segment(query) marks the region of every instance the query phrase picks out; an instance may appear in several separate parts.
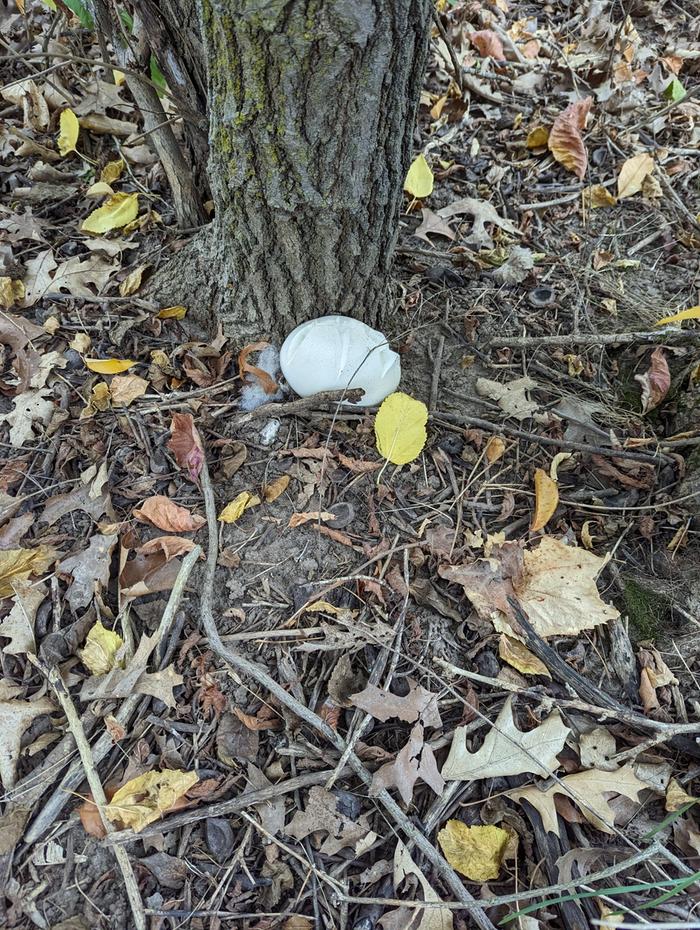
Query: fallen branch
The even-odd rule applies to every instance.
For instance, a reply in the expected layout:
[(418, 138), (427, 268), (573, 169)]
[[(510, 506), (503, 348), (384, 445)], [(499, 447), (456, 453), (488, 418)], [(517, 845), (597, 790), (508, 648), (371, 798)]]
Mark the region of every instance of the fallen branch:
[(518, 348), (578, 345), (582, 346), (619, 345), (639, 343), (670, 343), (695, 342), (700, 340), (700, 329), (673, 329), (661, 328), (651, 331), (616, 333), (575, 333), (560, 335), (537, 336), (493, 337), (485, 344), (489, 347)]

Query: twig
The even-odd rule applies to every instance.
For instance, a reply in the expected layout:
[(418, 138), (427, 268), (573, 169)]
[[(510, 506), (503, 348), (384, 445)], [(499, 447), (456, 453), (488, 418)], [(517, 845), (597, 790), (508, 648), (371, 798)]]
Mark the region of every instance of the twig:
[[(32, 656), (27, 655), (31, 662), (45, 674), (55, 693), (66, 717), (69, 728), (73, 735), (90, 789), (104, 828), (107, 835), (114, 831), (113, 825), (104, 812), (108, 802), (94, 762), (92, 750), (71, 697), (56, 668), (49, 668)], [(121, 872), (134, 919), (136, 930), (146, 930), (147, 926), (143, 903), (140, 895), (136, 878), (126, 850), (120, 846), (114, 846), (114, 853)]]
[(690, 329), (685, 330), (661, 328), (653, 331), (606, 334), (595, 333), (540, 336), (493, 337), (487, 342), (487, 347), (512, 348), (523, 348), (543, 346), (557, 346), (580, 345), (586, 346), (631, 344), (640, 342), (645, 343), (667, 342), (671, 343), (684, 342), (692, 342), (700, 340), (700, 330)]
[(303, 412), (319, 405), (328, 404), (350, 403), (360, 400), (364, 393), (363, 389), (355, 388), (343, 391), (332, 391), (322, 392), (306, 397), (299, 398), (292, 401), (281, 403), (267, 403), (248, 412), (237, 415), (229, 420), (229, 425), (233, 427), (239, 427), (258, 417), (278, 417), (284, 415), (291, 415)]
[(694, 96), (700, 93), (700, 85), (696, 85), (687, 91), (681, 99), (671, 103), (663, 109), (649, 115), (649, 116), (624, 131), (628, 134), (638, 131), (639, 129), (649, 125), (672, 111), (682, 104), (687, 102)]
[(661, 452), (650, 453), (638, 452), (611, 447), (598, 446), (593, 444), (541, 436), (535, 433), (512, 427), (506, 424), (498, 424), (481, 418), (459, 413), (455, 414), (442, 411), (438, 411), (430, 417), (431, 421), (438, 423), (442, 420), (450, 424), (454, 423), (475, 426), (497, 433), (503, 433), (510, 436), (527, 440), (540, 445), (560, 448), (640, 462), (647, 464), (676, 464), (676, 460)]
[[(24, 839), (27, 844), (33, 844), (46, 832), (65, 806), (71, 799), (72, 793), (83, 779), (83, 766), (77, 761), (72, 764), (51, 796), (43, 804), (39, 814), (26, 832)], [(196, 547), (184, 558), (154, 638), (154, 645), (166, 636), (170, 625), (173, 621), (191, 571), (202, 552), (201, 546)], [(130, 720), (140, 703), (151, 699), (139, 694), (133, 694), (124, 701), (115, 715), (117, 722), (127, 728)], [(97, 740), (92, 748), (92, 759), (95, 766), (112, 750), (114, 743), (109, 733), (105, 731)], [(18, 805), (23, 802), (18, 797)]]
[(444, 351), (445, 339), (445, 335), (440, 335), (433, 365), (433, 370), (429, 406), (430, 412), (434, 411), (437, 405), (438, 396), (442, 363)]
[[(227, 648), (220, 638), (212, 610), (213, 593), (218, 553), (218, 532), (214, 495), (205, 458), (200, 476), (208, 527), (208, 543), (207, 562), (200, 603), (203, 626), (211, 647), (221, 659), (234, 667), (238, 671), (252, 678), (300, 719), (313, 728), (342, 754), (346, 748), (345, 740), (325, 721), (289, 693), (259, 666)], [(457, 874), (417, 827), (413, 824), (385, 788), (377, 796), (377, 800), (406, 837), (414, 843), (431, 863), (450, 891), (457, 899), (473, 907), (473, 920), (481, 930), (495, 930), (494, 926), (481, 907), (465, 887)], [(368, 787), (372, 784), (372, 776), (358, 757), (352, 752), (348, 757), (348, 764)]]
[(464, 93), (464, 83), (462, 71), (462, 67), (457, 57), (456, 53), (438, 13), (437, 9), (431, 3), (432, 17), (440, 35), (444, 42), (447, 49), (453, 66), (455, 81), (461, 93)]

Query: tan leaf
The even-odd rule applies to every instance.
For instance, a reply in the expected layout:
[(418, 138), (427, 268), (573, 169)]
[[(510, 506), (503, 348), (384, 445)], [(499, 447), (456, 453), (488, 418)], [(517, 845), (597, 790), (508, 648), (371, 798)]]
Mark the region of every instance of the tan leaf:
[(594, 769), (565, 776), (545, 790), (532, 786), (506, 792), (506, 796), (519, 803), (526, 799), (541, 814), (544, 830), (559, 834), (559, 827), (555, 799), (557, 795), (567, 797), (578, 806), (585, 819), (599, 830), (614, 835), (614, 811), (609, 802), (609, 795), (622, 795), (636, 802), (641, 792), (650, 788), (648, 783), (638, 778), (632, 765), (628, 764), (614, 771), (602, 771)]
[(502, 633), (499, 639), (499, 656), (514, 668), (523, 674), (541, 675), (549, 678), (553, 677), (543, 662), (533, 654), (519, 641)]
[(497, 436), (491, 436), (487, 442), (484, 451), (487, 460), (489, 464), (493, 464), (503, 456), (506, 446), (504, 440)]
[(172, 770), (166, 770), (159, 772), (155, 771), (146, 773), (130, 780), (123, 786), (117, 790), (104, 811), (108, 819), (124, 828), (130, 828), (137, 832), (158, 819), (165, 813), (172, 809), (177, 803), (199, 780), (197, 773)]
[(681, 786), (676, 779), (671, 778), (666, 791), (665, 810), (670, 812), (678, 810), (688, 804), (693, 804), (697, 803), (698, 799), (688, 794)]
[(148, 388), (149, 384), (147, 380), (136, 375), (125, 375), (112, 377), (109, 387), (112, 405), (115, 407), (128, 407), (135, 400), (144, 395)]
[(311, 511), (292, 514), (287, 525), (291, 528), (297, 527), (311, 521), (317, 521), (328, 522), (336, 519), (336, 515), (330, 512), (318, 511)]
[(562, 750), (570, 730), (563, 724), (558, 711), (554, 711), (544, 722), (526, 733), (516, 728), (512, 710), (512, 697), (508, 697), (495, 723), (477, 752), (471, 754), (466, 747), (467, 727), (457, 727), (449, 754), (441, 773), (446, 780), (468, 780), (532, 773), (545, 777), (549, 775), (559, 767), (557, 756)]
[(21, 548), (0, 550), (0, 598), (11, 596), (14, 592), (14, 585), (18, 582), (26, 582), (31, 575), (43, 574), (55, 559), (55, 553), (52, 548), (42, 545), (37, 548), (31, 549), (25, 549)]
[(67, 593), (67, 600), (72, 610), (76, 613), (90, 604), (96, 592), (100, 593), (109, 584), (112, 553), (118, 538), (117, 534), (97, 534), (91, 538), (88, 548), (75, 555), (63, 560), (58, 566), (57, 572), (73, 577)]
[(587, 117), (590, 110), (593, 97), (588, 97), (571, 104), (556, 118), (550, 132), (548, 146), (555, 159), (582, 180), (585, 176), (588, 162), (586, 150), (581, 133), (585, 126)]
[(25, 288), (22, 280), (14, 280), (6, 275), (0, 278), (0, 307), (7, 310), (14, 306), (15, 303), (19, 303), (25, 298)]
[(585, 206), (590, 209), (599, 209), (613, 206), (617, 203), (617, 199), (610, 193), (608, 189), (599, 184), (586, 188), (583, 192), (583, 201)]
[(129, 273), (125, 279), (119, 284), (119, 292), (122, 297), (127, 297), (136, 293), (141, 286), (144, 271), (148, 266), (144, 264), (137, 267)]
[(268, 504), (273, 502), (284, 493), (290, 482), (290, 476), (285, 474), (278, 477), (263, 487), (263, 497)]
[(157, 553), (164, 553), (167, 562), (174, 558), (189, 552), (194, 548), (195, 544), (193, 540), (177, 536), (160, 536), (147, 541), (135, 551), (143, 555), (151, 555)]
[(427, 690), (415, 682), (410, 680), (410, 689), (408, 694), (404, 696), (397, 695), (371, 684), (367, 685), (363, 691), (351, 695), (350, 699), (353, 704), (379, 720), (385, 722), (394, 717), (408, 723), (420, 722), (427, 726), (438, 727), (442, 724), (437, 704), (437, 695)]
[[(399, 908), (384, 915), (380, 922), (384, 930), (453, 930), (453, 911), (447, 908), (433, 907), (427, 909)], [(421, 870), (415, 865), (407, 848), (402, 842), (397, 841), (394, 857), (394, 889), (396, 897), (402, 893), (398, 890), (407, 879), (411, 880), (405, 886), (410, 896), (410, 900), (414, 900), (417, 894), (412, 890), (420, 886), (423, 901), (435, 904), (442, 900), (429, 883)]]
[(187, 509), (176, 504), (168, 498), (162, 495), (154, 495), (144, 501), (140, 508), (135, 508), (133, 512), (135, 517), (143, 522), (149, 522), (166, 532), (178, 534), (184, 532), (193, 532), (201, 528), (206, 522), (205, 518), (198, 515), (194, 515)]
[(21, 740), (25, 731), (37, 716), (53, 712), (55, 708), (51, 701), (46, 697), (31, 701), (27, 701), (12, 699), (3, 699), (8, 692), (4, 690), (0, 699), (0, 731), (2, 735), (0, 742), (0, 780), (6, 792), (14, 786), (16, 779), (16, 766), (21, 752)]
[(323, 855), (335, 855), (341, 848), (350, 847), (356, 855), (361, 855), (362, 850), (368, 848), (376, 838), (376, 834), (370, 831), (367, 814), (361, 815), (356, 822), (338, 810), (338, 797), (321, 787), (315, 786), (310, 789), (304, 811), (297, 811), (285, 830), (288, 835), (300, 841), (314, 832), (321, 831), (327, 834), (319, 850)]
[(461, 821), (451, 819), (438, 834), (438, 840), (446, 859), (455, 870), (473, 881), (484, 882), (497, 878), (510, 836), (507, 831), (497, 826), (469, 826)]
[(655, 165), (654, 159), (647, 153), (641, 153), (626, 160), (622, 166), (617, 182), (618, 194), (618, 199), (622, 200), (641, 191), (645, 179), (653, 172)]
[(424, 740), (424, 726), (416, 722), (411, 731), (408, 741), (392, 761), (384, 764), (374, 773), (369, 793), (370, 797), (375, 797), (383, 790), (393, 787), (397, 788), (405, 804), (411, 803), (415, 784), (418, 779), (425, 781), (439, 797), (444, 791), (444, 780), (439, 772), (433, 750)]
[(502, 411), (507, 415), (522, 420), (531, 417), (539, 408), (539, 404), (529, 400), (527, 392), (537, 387), (537, 383), (530, 378), (526, 376), (512, 381), (503, 383), (485, 378), (478, 378), (476, 384), (477, 393), (481, 396), (487, 397), (497, 402)]
[(422, 222), (412, 235), (421, 239), (431, 244), (430, 235), (438, 235), (446, 238), (451, 241), (456, 238), (456, 233), (443, 218), (428, 208), (422, 208)]
[(529, 528), (531, 532), (537, 532), (544, 528), (556, 510), (559, 500), (559, 494), (557, 485), (543, 469), (538, 468), (535, 472), (534, 480), (535, 488), (535, 508)]
[(37, 611), (47, 594), (47, 589), (41, 584), (33, 584), (29, 582), (14, 581), (15, 597), (13, 606), (9, 614), (0, 624), (0, 636), (10, 639), (10, 643), (2, 647), (2, 652), (7, 655), (16, 655), (29, 653), (34, 654), (36, 650), (34, 635), (34, 623)]

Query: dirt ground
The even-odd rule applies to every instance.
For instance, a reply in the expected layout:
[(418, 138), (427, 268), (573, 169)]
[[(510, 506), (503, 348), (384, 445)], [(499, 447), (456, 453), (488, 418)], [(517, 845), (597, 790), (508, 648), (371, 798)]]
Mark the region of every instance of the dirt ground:
[[(149, 930), (180, 928), (488, 930), (511, 914), (519, 930), (590, 928), (620, 907), (633, 927), (646, 916), (663, 926), (696, 926), (700, 833), (696, 816), (700, 698), (700, 357), (697, 316), (659, 327), (659, 320), (698, 305), (700, 232), (697, 4), (639, 4), (622, 14), (615, 4), (438, 4), (441, 29), (434, 32), (415, 142), (433, 168), (434, 193), (405, 199), (391, 300), (380, 326), (402, 359), (401, 390), (428, 407), (427, 442), (410, 464), (392, 465), (377, 453), (374, 410), (280, 398), (279, 407), (241, 414), (238, 395), (246, 374), (235, 339), (193, 337), (186, 316), (165, 313), (144, 284), (187, 240), (176, 230), (162, 171), (139, 136), (139, 118), (126, 90), (104, 85), (94, 31), (27, 3), (28, 19), (9, 9), (1, 84), (32, 76), (48, 104), (44, 129), (21, 98), (2, 96), (0, 242), (3, 318), (0, 568), (2, 586), (0, 720), (8, 736), (0, 752), (3, 792), (0, 819), (0, 926), (54, 930), (130, 930), (136, 925), (124, 862)], [(98, 203), (85, 197), (107, 163), (124, 157), (124, 175), (112, 185), (145, 201), (135, 222), (94, 242), (78, 226)], [(93, 771), (108, 795), (155, 773), (195, 776), (169, 794), (163, 784), (116, 803), (108, 839), (89, 792), (64, 691), (97, 758)], [(579, 139), (587, 160), (581, 179), (557, 159), (545, 135), (573, 102), (589, 95), (593, 105)], [(101, 112), (111, 131), (81, 130), (81, 154), (52, 160), (59, 120), (56, 85), (84, 121)], [(500, 766), (448, 777), (452, 756), (463, 766), (506, 729), (510, 745)], [(453, 825), (497, 831), (496, 868), (482, 846), (449, 848)], [(636, 192), (619, 197), (624, 164), (645, 152), (653, 161)], [(559, 782), (553, 828), (537, 802), (512, 796)], [(567, 729), (549, 768), (535, 734), (557, 724)], [(44, 40), (52, 77), (49, 83), (29, 49)], [(462, 199), (491, 207), (481, 231)], [(200, 454), (206, 458), (216, 510), (208, 509)], [(533, 582), (536, 562), (549, 544), (557, 555)], [(125, 368), (90, 369), (91, 360), (131, 360)], [(530, 763), (508, 767), (527, 735)], [(75, 60), (50, 63), (59, 38)], [(236, 500), (241, 510), (231, 522), (215, 519)], [(447, 42), (464, 66), (461, 91)], [(666, 93), (674, 79), (683, 84), (684, 100)], [(186, 577), (194, 544), (204, 551)], [(204, 558), (218, 546), (215, 575)]]

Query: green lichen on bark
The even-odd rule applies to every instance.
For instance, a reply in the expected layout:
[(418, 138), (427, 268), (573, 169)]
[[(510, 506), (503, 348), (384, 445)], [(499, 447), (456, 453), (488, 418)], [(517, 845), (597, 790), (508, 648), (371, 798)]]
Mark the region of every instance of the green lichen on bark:
[(351, 313), (371, 318), (380, 306), (391, 261), (403, 181), (410, 156), (411, 140), (427, 44), (430, 0), (271, 0), (198, 0), (209, 67), (210, 132), (210, 173), (217, 215), (216, 266), (233, 328), (241, 318), (259, 321), (259, 332), (282, 330), (305, 318), (331, 312)]

